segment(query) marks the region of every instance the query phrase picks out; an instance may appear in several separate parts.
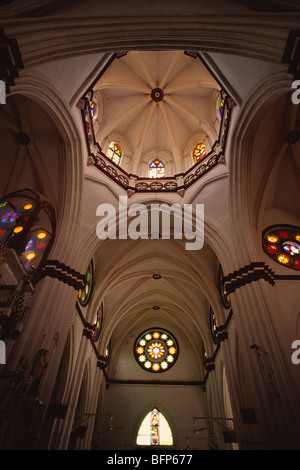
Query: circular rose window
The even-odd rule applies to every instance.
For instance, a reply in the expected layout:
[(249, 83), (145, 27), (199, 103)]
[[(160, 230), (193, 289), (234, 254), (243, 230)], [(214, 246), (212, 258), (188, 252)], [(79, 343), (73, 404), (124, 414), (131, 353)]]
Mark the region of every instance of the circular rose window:
[(166, 371), (172, 367), (176, 361), (178, 356), (178, 346), (174, 337), (166, 330), (155, 328), (144, 332), (139, 336), (135, 343), (134, 350), (135, 357), (137, 362), (140, 366), (143, 369), (154, 373)]
[(299, 270), (300, 268), (300, 227), (287, 225), (285, 226), (274, 226), (270, 227), (263, 232), (263, 249), (273, 260), (282, 265), (292, 269)]

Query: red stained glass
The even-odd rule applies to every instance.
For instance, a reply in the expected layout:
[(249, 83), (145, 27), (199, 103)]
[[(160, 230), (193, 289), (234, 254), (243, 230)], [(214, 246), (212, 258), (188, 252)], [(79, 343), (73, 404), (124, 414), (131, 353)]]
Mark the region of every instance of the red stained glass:
[(300, 269), (300, 258), (295, 258), (293, 262), (295, 266), (299, 269)]
[(206, 156), (206, 152), (205, 147), (203, 143), (199, 143), (195, 148), (193, 152), (193, 155), (194, 163), (198, 163), (200, 161)]
[(275, 245), (269, 245), (268, 244), (267, 249), (270, 253), (277, 253), (278, 251), (278, 247)]
[(286, 231), (280, 231), (279, 234), (282, 238), (287, 239), (290, 237), (290, 233)]
[(46, 243), (42, 242), (38, 244), (37, 247), (39, 250), (43, 250), (47, 245)]

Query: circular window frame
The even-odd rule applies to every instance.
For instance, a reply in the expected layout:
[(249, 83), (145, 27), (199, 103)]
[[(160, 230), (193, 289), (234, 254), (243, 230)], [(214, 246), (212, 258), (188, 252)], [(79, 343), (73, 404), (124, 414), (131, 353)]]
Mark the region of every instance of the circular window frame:
[[(144, 371), (155, 374), (158, 374), (169, 371), (175, 364), (178, 358), (179, 354), (179, 349), (178, 342), (174, 335), (167, 330), (163, 328), (158, 327), (158, 328), (153, 327), (146, 330), (141, 333), (137, 338), (134, 343), (133, 351), (135, 359), (137, 363)], [(166, 347), (160, 358), (153, 359), (150, 354), (145, 352), (148, 345), (157, 339)], [(174, 347), (175, 349), (175, 353), (167, 353), (166, 349)], [(173, 341), (171, 345), (167, 345), (165, 342), (169, 340)], [(138, 353), (137, 350), (140, 346), (143, 350), (143, 352)], [(153, 335), (157, 333), (161, 336), (156, 339)], [(158, 363), (159, 368), (155, 370), (153, 366)], [(171, 356), (173, 361), (169, 362), (167, 358)], [(141, 356), (145, 356), (145, 359), (142, 361), (140, 360)], [(168, 338), (161, 338), (162, 335), (166, 335)], [(141, 345), (141, 341), (145, 341), (145, 344)], [(149, 367), (146, 367), (146, 363), (150, 364)], [(149, 334), (149, 339), (146, 338)], [(162, 368), (162, 363), (164, 365)]]
[[(284, 246), (288, 243), (294, 244), (300, 247), (300, 227), (287, 224), (282, 225), (273, 225), (268, 227), (263, 231), (262, 236), (262, 246), (264, 251), (268, 256), (270, 258), (279, 265), (286, 268), (294, 270), (300, 272), (300, 253), (296, 255), (289, 254), (284, 250)], [(286, 263), (280, 262), (279, 259), (280, 256), (287, 261)], [(295, 264), (296, 259), (299, 264), (298, 268)], [(275, 239), (272, 241), (267, 237), (272, 237)]]

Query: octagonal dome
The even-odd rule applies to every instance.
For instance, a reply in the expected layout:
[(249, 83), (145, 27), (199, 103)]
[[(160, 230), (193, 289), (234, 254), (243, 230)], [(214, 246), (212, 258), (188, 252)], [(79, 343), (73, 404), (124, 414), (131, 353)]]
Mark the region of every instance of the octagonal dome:
[(218, 139), (220, 123), (217, 113), (217, 103), (220, 98), (221, 87), (200, 59), (192, 57), (183, 51), (149, 51), (145, 52), (131, 51), (113, 60), (98, 80), (93, 89), (98, 111), (94, 123), (95, 137), (102, 150), (106, 154), (110, 145), (115, 142), (122, 150), (121, 166), (128, 172), (143, 177), (149, 176), (149, 163), (157, 158), (165, 165), (164, 176), (173, 176), (185, 171), (194, 164), (193, 151), (197, 144), (203, 143), (207, 154)]

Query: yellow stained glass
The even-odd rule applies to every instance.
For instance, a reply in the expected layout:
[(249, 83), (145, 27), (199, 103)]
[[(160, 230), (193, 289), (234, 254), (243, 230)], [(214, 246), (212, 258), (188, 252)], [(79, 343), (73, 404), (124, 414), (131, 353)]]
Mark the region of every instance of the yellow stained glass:
[(38, 238), (41, 239), (45, 238), (46, 236), (46, 232), (39, 232), (37, 235)]
[(278, 241), (278, 237), (276, 235), (272, 234), (269, 234), (267, 238), (270, 243), (276, 243)]
[(277, 258), (280, 263), (284, 264), (288, 264), (290, 260), (290, 259), (287, 255), (283, 254), (278, 255), (278, 258)]

